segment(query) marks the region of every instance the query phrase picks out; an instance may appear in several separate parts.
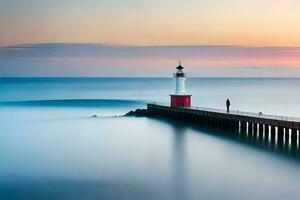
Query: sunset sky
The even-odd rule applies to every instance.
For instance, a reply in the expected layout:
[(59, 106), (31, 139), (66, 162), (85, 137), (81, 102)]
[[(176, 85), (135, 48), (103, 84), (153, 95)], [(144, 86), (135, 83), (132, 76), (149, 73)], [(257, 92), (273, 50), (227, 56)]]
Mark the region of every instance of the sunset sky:
[[(26, 67), (41, 66), (41, 70), (45, 69), (45, 75), (48, 75), (49, 68), (58, 66), (58, 64), (53, 63), (53, 59), (59, 60), (59, 66), (72, 62), (88, 67), (93, 64), (93, 75), (101, 76), (101, 68), (106, 67), (115, 67), (130, 66), (129, 73), (120, 73), (119, 75), (126, 75), (133, 74), (136, 69), (139, 75), (151, 75), (151, 73), (141, 71), (140, 67), (174, 67), (180, 58), (198, 75), (228, 75), (223, 73), (221, 67), (252, 69), (265, 68), (269, 70), (273, 68), (298, 69), (300, 65), (300, 6), (300, 0), (187, 0), (83, 0), (0, 0), (0, 76), (13, 75), (22, 75), (21, 71), (34, 75), (44, 75), (33, 70), (25, 71)], [(56, 53), (57, 58), (47, 55), (47, 51), (43, 45), (43, 60), (28, 52), (26, 58), (15, 53), (12, 47), (19, 47), (23, 44), (49, 44), (51, 43), (60, 43), (57, 48), (62, 48), (63, 44), (67, 46), (77, 43), (76, 51), (83, 53), (79, 55), (68, 55)], [(162, 52), (153, 62), (153, 50), (145, 51), (144, 55), (132, 55), (128, 57), (118, 57), (121, 53), (114, 53), (115, 48), (105, 48), (107, 57), (98, 56), (104, 52), (97, 50), (89, 56), (85, 51), (87, 46), (79, 47), (81, 43), (121, 47), (131, 46), (136, 48), (150, 46), (160, 48), (168, 46), (175, 48), (168, 49), (173, 52), (171, 58), (164, 48)], [(201, 48), (191, 55), (182, 52), (191, 52), (194, 47)], [(152, 75), (166, 75), (164, 71), (158, 71)], [(232, 53), (221, 56), (227, 51), (226, 46)], [(298, 70), (290, 74), (298, 75)], [(100, 71), (94, 70), (96, 64)], [(25, 68), (19, 70), (23, 63)], [(108, 52), (115, 54), (113, 58)], [(212, 71), (208, 74), (204, 69)], [(231, 47), (236, 47), (233, 52)], [(229, 69), (228, 74), (233, 73)], [(118, 75), (117, 71), (112, 74)], [(177, 47), (181, 47), (180, 51)]]

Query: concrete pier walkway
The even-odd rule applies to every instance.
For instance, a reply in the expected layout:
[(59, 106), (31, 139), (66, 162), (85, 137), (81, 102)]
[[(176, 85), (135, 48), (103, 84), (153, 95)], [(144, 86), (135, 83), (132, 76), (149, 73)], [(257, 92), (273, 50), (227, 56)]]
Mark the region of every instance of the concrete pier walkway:
[(226, 110), (196, 107), (170, 107), (170, 106), (158, 103), (151, 103), (147, 105), (147, 111), (149, 115), (162, 117), (191, 122), (204, 127), (208, 127), (216, 129), (244, 133), (252, 137), (262, 137), (273, 142), (275, 142), (279, 145), (291, 144), (291, 146), (299, 146), (300, 118), (283, 116), (271, 115), (260, 113), (244, 112), (235, 110), (231, 110), (228, 114)]

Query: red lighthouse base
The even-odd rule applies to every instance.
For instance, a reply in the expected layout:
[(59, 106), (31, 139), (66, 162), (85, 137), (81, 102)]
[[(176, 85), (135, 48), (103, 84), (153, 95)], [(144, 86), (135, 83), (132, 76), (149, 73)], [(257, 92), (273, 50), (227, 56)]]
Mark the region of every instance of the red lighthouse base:
[(171, 97), (171, 106), (174, 107), (190, 107), (191, 105), (191, 95), (170, 95)]

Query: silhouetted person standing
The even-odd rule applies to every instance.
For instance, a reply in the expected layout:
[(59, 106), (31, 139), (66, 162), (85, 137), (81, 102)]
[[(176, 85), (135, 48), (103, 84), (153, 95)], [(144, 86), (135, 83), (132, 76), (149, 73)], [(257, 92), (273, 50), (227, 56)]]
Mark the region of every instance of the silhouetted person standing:
[(227, 113), (229, 113), (230, 105), (230, 100), (228, 99), (227, 98), (226, 103)]

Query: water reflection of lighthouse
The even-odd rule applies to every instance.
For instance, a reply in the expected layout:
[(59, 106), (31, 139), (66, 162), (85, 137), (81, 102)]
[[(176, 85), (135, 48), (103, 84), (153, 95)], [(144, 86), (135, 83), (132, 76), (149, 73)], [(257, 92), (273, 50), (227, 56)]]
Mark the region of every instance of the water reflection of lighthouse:
[(184, 71), (184, 69), (179, 60), (179, 65), (176, 69), (176, 73), (174, 73), (174, 76), (176, 80), (176, 87), (175, 94), (170, 95), (171, 97), (171, 106), (176, 107), (190, 107), (191, 105), (191, 95), (187, 95), (185, 91), (185, 85), (186, 75)]

